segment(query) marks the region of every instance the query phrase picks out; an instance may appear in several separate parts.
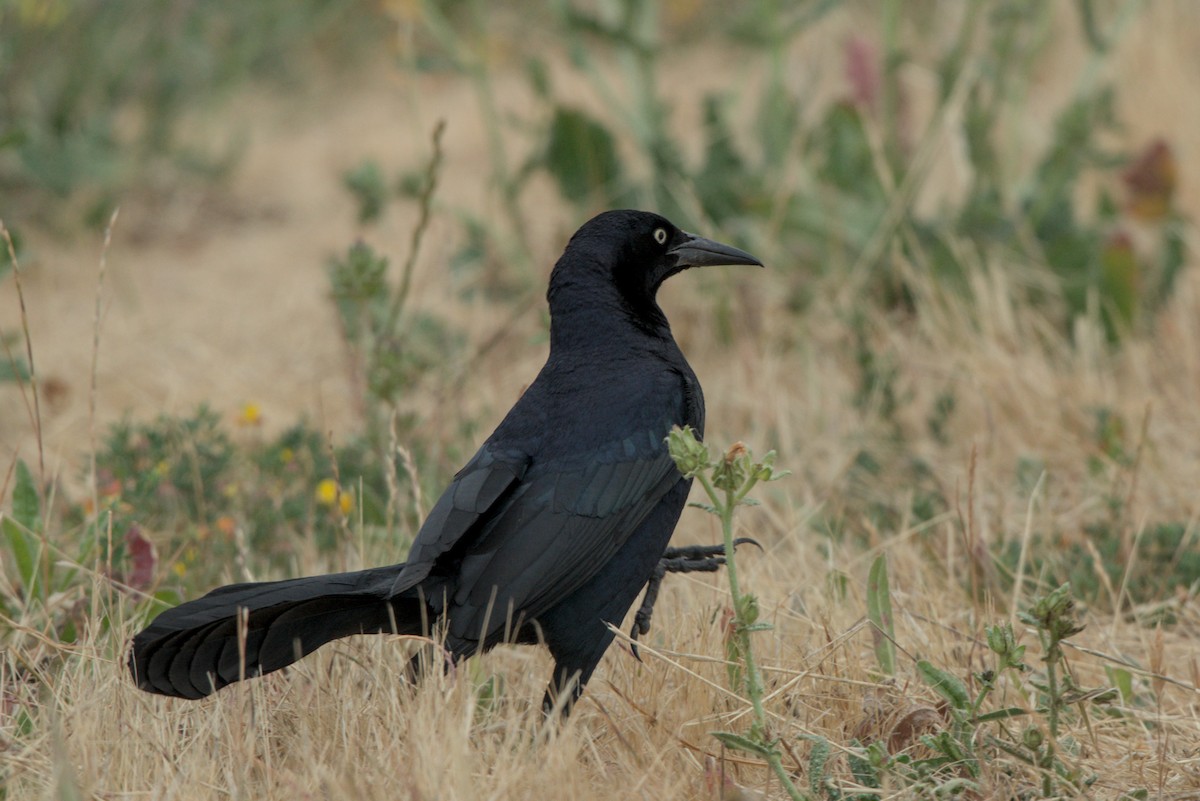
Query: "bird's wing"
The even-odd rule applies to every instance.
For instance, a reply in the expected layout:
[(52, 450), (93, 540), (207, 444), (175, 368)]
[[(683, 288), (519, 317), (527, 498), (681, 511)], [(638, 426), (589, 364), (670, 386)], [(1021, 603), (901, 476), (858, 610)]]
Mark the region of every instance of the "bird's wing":
[(404, 567), (390, 588), (391, 597), (412, 588), (428, 575), (438, 560), (457, 546), (469, 543), (479, 528), (500, 508), (519, 485), (531, 461), (528, 455), (517, 449), (507, 449), (485, 444), (457, 474), (431, 510), (413, 542)]
[(617, 551), (672, 486), (682, 480), (663, 443), (666, 426), (654, 426), (570, 458), (569, 463), (554, 460), (532, 467), (505, 507), (490, 519), (462, 556), (452, 601), (451, 634), (471, 640), (504, 631), (511, 612), (531, 619), (548, 610), (594, 576)]

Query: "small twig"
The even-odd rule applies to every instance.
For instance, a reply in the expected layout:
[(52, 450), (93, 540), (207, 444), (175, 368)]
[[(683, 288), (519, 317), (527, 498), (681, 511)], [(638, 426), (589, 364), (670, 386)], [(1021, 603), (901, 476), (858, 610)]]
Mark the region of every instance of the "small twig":
[(384, 459), (384, 476), (388, 491), (388, 499), (385, 516), (385, 527), (387, 531), (391, 532), (398, 511), (399, 495), (399, 482), (396, 469), (395, 458), (400, 451), (396, 427), (398, 411), (394, 406), (389, 418), (388, 431), (388, 444)]
[(1043, 469), (1030, 495), (1027, 507), (1025, 523), (1013, 585), (1013, 592), (1010, 611), (1010, 625), (1015, 625), (1021, 597), (1028, 554), (1033, 528), (1033, 519), (1035, 504), (1046, 477), (1046, 473)]
[(441, 143), (446, 124), (442, 118), (436, 124), (432, 136), (433, 152), (425, 174), (425, 179), (419, 198), (419, 215), (417, 223), (413, 230), (407, 257), (402, 269), (400, 284), (390, 306), (384, 331), (389, 332), (394, 330), (410, 290), (412, 277), (421, 245), (431, 217), (432, 198), (438, 183), (439, 171), (443, 156)]
[(409, 478), (414, 507), (415, 516), (418, 521), (425, 519), (425, 513), (422, 493), (417, 466), (410, 450), (401, 445), (397, 444), (394, 451), (399, 454)]
[(89, 434), (90, 442), (89, 475), (94, 515), (100, 513), (97, 477), (96, 397), (97, 393), (98, 359), (100, 340), (100, 331), (103, 309), (103, 291), (106, 273), (108, 252), (111, 245), (112, 232), (119, 214), (119, 206), (113, 212), (105, 229), (98, 269), (95, 297), (89, 395)]
[[(327, 431), (327, 447), (336, 488), (336, 492), (332, 508), (337, 518), (340, 531), (346, 541), (350, 541), (353, 535), (349, 527), (346, 516), (341, 511), (341, 502), (344, 491), (342, 484), (336, 450), (333, 441), (333, 431)], [(360, 544), (360, 554), (363, 552)]]
[(6, 242), (8, 254), (13, 268), (13, 273), (19, 304), (22, 330), (25, 344), (29, 370), (29, 379), (32, 392), (32, 409), (26, 404), (31, 416), (31, 422), (37, 441), (40, 484), (45, 482), (44, 448), (40, 412), (40, 403), (37, 376), (34, 360), (25, 299), (20, 278), (21, 272), (11, 235), (4, 223), (0, 218), (0, 234)]

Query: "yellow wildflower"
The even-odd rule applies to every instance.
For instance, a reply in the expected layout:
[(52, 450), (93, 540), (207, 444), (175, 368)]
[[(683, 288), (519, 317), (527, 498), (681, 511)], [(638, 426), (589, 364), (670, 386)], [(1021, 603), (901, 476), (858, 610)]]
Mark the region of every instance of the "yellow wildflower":
[(340, 492), (337, 482), (328, 478), (321, 481), (317, 486), (315, 492), (315, 497), (318, 503), (324, 506), (332, 507), (338, 499)]
[(248, 427), (261, 425), (262, 421), (262, 415), (261, 406), (256, 403), (250, 402), (244, 404), (237, 420), (239, 424)]
[(316, 501), (321, 505), (331, 508), (335, 507), (344, 515), (348, 515), (354, 506), (354, 500), (352, 492), (341, 488), (334, 479), (324, 479), (317, 486), (315, 492)]

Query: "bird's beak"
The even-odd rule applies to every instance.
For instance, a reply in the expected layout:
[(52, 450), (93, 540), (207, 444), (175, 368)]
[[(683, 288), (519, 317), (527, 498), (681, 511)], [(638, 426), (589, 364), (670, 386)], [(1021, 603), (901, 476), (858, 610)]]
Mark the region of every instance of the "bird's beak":
[(691, 267), (726, 265), (751, 265), (764, 266), (756, 257), (740, 249), (682, 231), (682, 241), (670, 248), (666, 253), (677, 257), (676, 266), (681, 269)]

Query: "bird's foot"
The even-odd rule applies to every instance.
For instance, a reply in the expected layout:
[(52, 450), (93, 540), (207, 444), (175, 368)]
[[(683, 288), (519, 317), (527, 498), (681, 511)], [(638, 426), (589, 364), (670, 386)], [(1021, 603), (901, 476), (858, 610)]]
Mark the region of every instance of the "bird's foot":
[[(638, 636), (649, 633), (653, 610), (663, 579), (667, 573), (714, 572), (726, 563), (724, 544), (714, 545), (693, 545), (667, 548), (647, 583), (642, 603), (635, 616), (631, 632), (631, 649), (634, 656), (641, 661), (637, 645)], [(739, 545), (750, 544), (762, 550), (761, 545), (752, 538), (736, 538), (733, 543), (735, 550)]]

